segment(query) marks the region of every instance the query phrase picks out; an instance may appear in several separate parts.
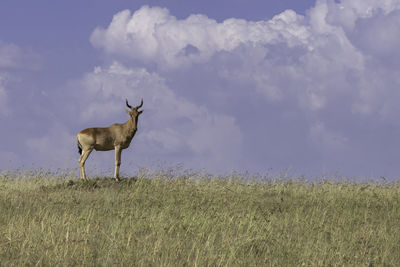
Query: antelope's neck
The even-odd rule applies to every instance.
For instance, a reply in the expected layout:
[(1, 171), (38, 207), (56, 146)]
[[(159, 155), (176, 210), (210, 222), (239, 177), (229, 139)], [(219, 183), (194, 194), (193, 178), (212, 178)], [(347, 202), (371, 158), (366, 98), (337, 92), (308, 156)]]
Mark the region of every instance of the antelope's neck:
[(135, 133), (137, 130), (137, 121), (133, 118), (131, 117), (124, 125), (124, 129), (128, 136), (132, 138)]

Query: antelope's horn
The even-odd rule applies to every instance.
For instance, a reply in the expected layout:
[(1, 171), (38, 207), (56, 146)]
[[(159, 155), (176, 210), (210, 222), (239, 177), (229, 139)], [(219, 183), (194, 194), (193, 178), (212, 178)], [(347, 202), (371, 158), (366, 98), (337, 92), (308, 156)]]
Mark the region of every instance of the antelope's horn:
[(131, 107), (128, 103), (128, 100), (126, 98), (126, 104), (128, 108), (132, 109), (132, 105)]
[(143, 99), (141, 99), (141, 101), (140, 105), (139, 105), (135, 108), (138, 109), (142, 107), (143, 103)]

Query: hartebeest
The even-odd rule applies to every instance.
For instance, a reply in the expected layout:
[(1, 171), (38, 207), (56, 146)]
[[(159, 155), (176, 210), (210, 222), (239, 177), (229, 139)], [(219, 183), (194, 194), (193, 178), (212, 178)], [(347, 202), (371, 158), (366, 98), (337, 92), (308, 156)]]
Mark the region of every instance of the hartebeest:
[(121, 162), (121, 154), (122, 150), (128, 148), (137, 130), (138, 117), (144, 110), (139, 111), (138, 109), (142, 107), (143, 103), (143, 99), (141, 100), (141, 104), (135, 107), (130, 106), (126, 98), (126, 104), (129, 109), (124, 110), (130, 115), (130, 119), (126, 122), (122, 124), (114, 124), (105, 128), (88, 128), (81, 131), (77, 134), (78, 150), (81, 155), (79, 159), (80, 171), (81, 180), (87, 180), (84, 167), (85, 162), (92, 151), (94, 149), (98, 151), (102, 151), (115, 150), (115, 170), (114, 177), (116, 181), (119, 181), (119, 170)]

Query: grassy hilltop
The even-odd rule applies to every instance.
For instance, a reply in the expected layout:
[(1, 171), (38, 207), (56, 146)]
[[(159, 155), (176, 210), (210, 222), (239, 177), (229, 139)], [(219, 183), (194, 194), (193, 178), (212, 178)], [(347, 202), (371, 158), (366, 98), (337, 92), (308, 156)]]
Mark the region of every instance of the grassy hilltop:
[(0, 266), (38, 265), (53, 266), (57, 265), (112, 266), (303, 266), (400, 266), (400, 186), (396, 184), (377, 184), (371, 183), (355, 184), (348, 182), (324, 182), (312, 183), (282, 180), (249, 181), (239, 175), (218, 178), (200, 174), (174, 174), (166, 171), (165, 173), (149, 174), (142, 172), (134, 179), (125, 179), (119, 184), (108, 178), (93, 178), (87, 183), (67, 174), (62, 177), (44, 173), (26, 175), (4, 173), (0, 177)]

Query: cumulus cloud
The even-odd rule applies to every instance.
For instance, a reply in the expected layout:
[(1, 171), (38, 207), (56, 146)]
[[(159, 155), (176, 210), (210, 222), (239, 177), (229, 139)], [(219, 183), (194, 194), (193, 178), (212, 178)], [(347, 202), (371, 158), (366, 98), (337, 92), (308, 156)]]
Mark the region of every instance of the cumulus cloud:
[[(112, 21), (107, 29), (98, 28), (92, 33), (91, 40), (94, 46), (103, 49), (107, 54), (128, 56), (133, 60), (155, 63), (162, 68), (170, 68), (187, 67), (189, 63), (208, 64), (214, 62), (214, 58), (225, 52), (236, 57), (238, 53), (242, 53), (240, 60), (241, 68), (227, 64), (219, 68), (226, 76), (253, 82), (253, 86), (260, 90), (268, 99), (281, 99), (283, 93), (280, 85), (274, 85), (274, 76), (269, 73), (278, 71), (297, 76), (292, 79), (300, 79), (310, 85), (304, 87), (299, 99), (312, 108), (317, 109), (323, 106), (325, 102), (319, 80), (326, 78), (333, 72), (340, 72), (339, 76), (344, 74), (343, 68), (347, 70), (361, 71), (364, 66), (364, 58), (349, 40), (343, 28), (331, 24), (327, 21), (333, 1), (318, 1), (315, 7), (309, 10), (309, 15), (305, 18), (291, 10), (287, 10), (268, 21), (261, 21), (255, 22), (238, 19), (228, 19), (220, 23), (203, 15), (192, 15), (183, 20), (177, 20), (167, 9), (163, 8), (145, 6), (131, 14), (129, 10), (122, 11), (115, 15)], [(361, 13), (362, 7), (349, 5), (356, 11)], [(285, 62), (273, 62), (285, 58)], [(319, 76), (306, 79), (308, 75)], [(276, 51), (276, 47), (282, 47), (281, 51)], [(315, 80), (319, 84), (312, 84)]]
[(144, 6), (132, 14), (128, 9), (116, 14), (107, 29), (96, 28), (91, 37), (92, 44), (108, 53), (119, 55), (128, 56), (132, 59), (159, 64), (163, 67), (178, 67), (193, 63), (205, 62), (216, 53), (222, 51), (231, 51), (242, 44), (253, 44), (274, 43), (278, 42), (283, 38), (290, 44), (305, 43), (309, 33), (303, 23), (303, 17), (290, 10), (285, 11), (269, 21), (251, 22), (240, 19), (228, 19), (221, 23), (202, 15), (191, 15), (183, 20), (179, 20), (170, 14), (168, 10), (164, 8)]
[(3, 77), (1, 73), (0, 74), (0, 115), (6, 115), (8, 112), (7, 101), (6, 97), (7, 98), (5, 86), (5, 78)]
[(133, 149), (128, 152), (132, 157), (143, 158), (150, 162), (157, 155), (161, 160), (165, 160), (169, 163), (184, 162), (189, 167), (217, 169), (221, 163), (227, 168), (233, 168), (240, 154), (242, 138), (241, 133), (233, 117), (210, 111), (204, 107), (177, 96), (166, 84), (164, 79), (156, 73), (151, 73), (143, 68), (130, 68), (116, 62), (107, 67), (96, 67), (94, 71), (86, 75), (80, 82), (80, 87), (83, 92), (83, 99), (87, 101), (88, 105), (82, 105), (80, 118), (83, 124), (108, 121), (115, 123), (117, 118), (123, 121), (129, 119), (123, 111), (125, 107), (124, 98), (128, 99), (131, 105), (136, 105), (142, 97), (144, 101), (144, 112), (141, 116), (139, 122), (140, 131), (135, 139), (140, 139), (139, 143), (134, 142)]
[[(75, 133), (86, 127), (104, 126), (128, 120), (123, 111), (125, 97), (134, 106), (144, 99), (144, 111), (139, 120), (139, 131), (130, 148), (123, 152), (123, 166), (149, 163), (160, 160), (170, 163), (183, 162), (186, 166), (214, 171), (247, 170), (264, 172), (269, 169), (281, 170), (292, 168), (297, 173), (316, 174), (336, 172), (346, 175), (398, 175), (400, 170), (397, 163), (399, 156), (397, 142), (400, 130), (398, 98), (400, 99), (399, 47), (400, 39), (397, 34), (400, 18), (400, 1), (350, 0), (334, 1), (320, 0), (302, 16), (289, 9), (266, 21), (250, 21), (234, 18), (218, 22), (204, 15), (191, 15), (185, 19), (178, 19), (165, 8), (145, 6), (133, 12), (127, 10), (116, 13), (107, 28), (96, 27), (90, 38), (93, 45), (107, 56), (108, 61), (65, 87), (57, 101), (49, 96), (46, 103), (55, 103), (62, 99), (67, 104), (47, 109), (48, 128), (26, 139), (23, 144), (32, 158), (60, 166), (76, 166)], [(0, 116), (7, 114), (9, 83), (6, 74), (11, 70), (19, 70), (28, 57), (23, 56), (24, 51), (15, 45), (0, 43)], [(89, 172), (94, 163), (113, 168), (113, 153), (94, 153), (88, 163)], [(9, 149), (2, 149), (0, 155), (13, 155)], [(25, 137), (18, 132), (18, 138)]]
[(42, 164), (48, 168), (52, 168), (56, 167), (61, 168), (69, 168), (77, 162), (76, 157), (77, 153), (74, 149), (76, 146), (75, 136), (71, 134), (69, 130), (63, 125), (59, 123), (52, 123), (47, 126), (46, 134), (36, 137), (30, 137), (25, 140), (27, 151), (33, 159), (32, 163), (38, 163)]
[(0, 68), (15, 68), (19, 66), (18, 61), (17, 59), (21, 57), (22, 53), (21, 49), (17, 46), (13, 44), (10, 44), (4, 43), (0, 41)]
[[(318, 171), (322, 165), (325, 170), (361, 173), (366, 174), (364, 170), (393, 174), (399, 171), (391, 162), (399, 156), (395, 149), (396, 137), (400, 132), (400, 124), (396, 118), (400, 111), (398, 106), (400, 80), (398, 47), (400, 42), (397, 32), (400, 15), (400, 0), (377, 1), (373, 0), (319, 0), (302, 16), (289, 9), (269, 20), (259, 21), (248, 21), (241, 19), (228, 19), (220, 23), (204, 15), (191, 15), (185, 19), (177, 19), (165, 8), (145, 6), (134, 12), (125, 10), (116, 14), (107, 28), (96, 27), (91, 36), (91, 44), (113, 59), (134, 66), (135, 72), (146, 73), (148, 82), (131, 88), (142, 88), (150, 99), (160, 94), (170, 100), (164, 102), (192, 108), (176, 113), (184, 116), (179, 115), (174, 129), (162, 128), (166, 135), (148, 128), (146, 145), (151, 146), (157, 140), (167, 150), (183, 151), (183, 146), (189, 147), (192, 152), (201, 153), (207, 148), (208, 140), (204, 135), (212, 135), (224, 145), (234, 132), (233, 139), (242, 140), (241, 166), (262, 170), (268, 167), (286, 168), (291, 166), (306, 172), (310, 170)], [(170, 113), (157, 114), (157, 109), (166, 110), (164, 106), (154, 106), (152, 119), (160, 123), (175, 119), (162, 117)], [(179, 127), (193, 127), (192, 137), (183, 138)], [(201, 117), (207, 131), (203, 130), (193, 117)], [(220, 142), (214, 142), (209, 145), (215, 148), (214, 154), (225, 149), (214, 146)], [(115, 90), (102, 89), (110, 98)], [(359, 168), (365, 162), (370, 168)], [(192, 121), (192, 126), (188, 126), (187, 121)], [(196, 140), (197, 144), (191, 144), (191, 140)], [(213, 121), (216, 126), (208, 127)]]
[(8, 104), (9, 99), (10, 88), (21, 80), (20, 74), (17, 72), (22, 70), (29, 71), (38, 70), (40, 67), (40, 57), (33, 52), (29, 50), (24, 49), (12, 43), (6, 43), (0, 40), (0, 115), (9, 115), (11, 111)]
[[(38, 116), (39, 120), (36, 120), (34, 111), (40, 109), (44, 110), (48, 107), (38, 105), (37, 99), (32, 89), (35, 83), (35, 74), (41, 69), (41, 57), (30, 49), (27, 49), (12, 43), (0, 41), (0, 119), (2, 123), (1, 136), (5, 142), (2, 142), (0, 149), (0, 168), (14, 168), (19, 167), (24, 164), (29, 165), (38, 158), (34, 152), (29, 160), (25, 155), (29, 153), (25, 141), (32, 136), (30, 134), (40, 131), (43, 122), (40, 120), (44, 120), (42, 116)], [(47, 121), (44, 123), (51, 123)]]
[(37, 70), (41, 67), (40, 59), (39, 55), (28, 49), (24, 49), (12, 43), (5, 43), (0, 40), (0, 70), (3, 69), (11, 70), (20, 69)]

